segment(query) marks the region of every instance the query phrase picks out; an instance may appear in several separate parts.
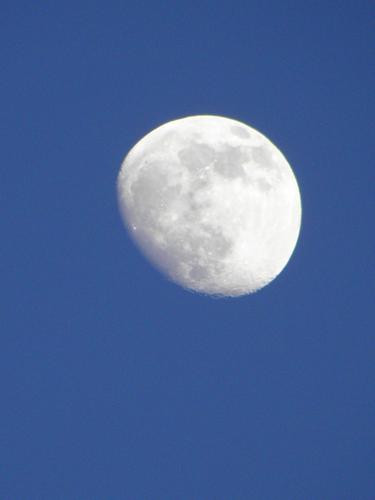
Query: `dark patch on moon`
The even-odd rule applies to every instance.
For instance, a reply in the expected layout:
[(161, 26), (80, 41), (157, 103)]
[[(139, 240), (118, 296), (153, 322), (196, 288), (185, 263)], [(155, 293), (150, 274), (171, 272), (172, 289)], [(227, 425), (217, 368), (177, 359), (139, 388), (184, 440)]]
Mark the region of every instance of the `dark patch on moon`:
[(274, 169), (275, 167), (272, 157), (272, 155), (269, 151), (267, 147), (262, 146), (252, 147), (252, 151), (253, 159), (258, 163), (259, 163), (262, 168), (270, 169)]
[(232, 247), (232, 243), (223, 235), (221, 231), (212, 226), (204, 226), (205, 234), (201, 237), (197, 238), (196, 244), (203, 249), (206, 255), (210, 255), (215, 258), (217, 257), (221, 258), (226, 256), (230, 251)]
[(219, 153), (215, 162), (214, 167), (215, 171), (224, 177), (229, 179), (240, 178), (245, 178), (246, 176), (242, 163), (244, 162), (244, 155), (240, 147), (235, 147), (227, 146), (225, 150)]
[(193, 267), (192, 268), (189, 272), (189, 276), (192, 280), (200, 282), (202, 280), (208, 277), (209, 274), (207, 268), (203, 266), (198, 264)]
[(236, 126), (232, 126), (231, 128), (231, 132), (236, 136), (240, 138), (244, 138), (245, 139), (250, 137), (251, 133), (244, 127)]
[(199, 171), (204, 167), (208, 165), (214, 160), (215, 154), (214, 150), (205, 144), (193, 143), (192, 144), (178, 152), (178, 156), (183, 166), (185, 166), (190, 172), (194, 173)]
[[(283, 176), (283, 173), (279, 166), (277, 159), (274, 159), (271, 151), (270, 151), (268, 146), (259, 146), (252, 149), (252, 155), (253, 159), (258, 165), (260, 169), (266, 172), (271, 175), (273, 180), (281, 180)], [(261, 189), (263, 185), (263, 190), (267, 191), (268, 190), (264, 183), (262, 185), (258, 184)], [(270, 190), (273, 186), (273, 182), (269, 188)]]
[(134, 204), (138, 208), (136, 213), (137, 225), (141, 223), (147, 225), (158, 218), (160, 211), (167, 207), (181, 195), (182, 187), (180, 184), (172, 185), (168, 183), (168, 177), (167, 173), (161, 171), (160, 166), (156, 161), (141, 170), (138, 177), (131, 186), (131, 190)]
[(270, 191), (272, 187), (272, 185), (264, 179), (263, 178), (259, 178), (256, 182), (258, 187), (261, 191), (266, 192)]

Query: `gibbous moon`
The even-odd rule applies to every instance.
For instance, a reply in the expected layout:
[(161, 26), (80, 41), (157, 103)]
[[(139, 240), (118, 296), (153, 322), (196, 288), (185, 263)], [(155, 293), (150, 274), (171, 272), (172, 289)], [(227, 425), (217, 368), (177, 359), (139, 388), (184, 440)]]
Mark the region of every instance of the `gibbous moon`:
[(215, 296), (238, 296), (257, 291), (275, 278), (286, 265), (296, 245), (301, 223), (301, 201), (297, 182), (289, 164), (277, 147), (258, 131), (236, 120), (218, 116), (201, 115), (188, 117), (169, 122), (150, 132), (133, 147), (123, 161), (117, 183), (120, 209), (125, 223), (132, 237), (143, 253), (157, 268), (171, 280), (187, 289)]

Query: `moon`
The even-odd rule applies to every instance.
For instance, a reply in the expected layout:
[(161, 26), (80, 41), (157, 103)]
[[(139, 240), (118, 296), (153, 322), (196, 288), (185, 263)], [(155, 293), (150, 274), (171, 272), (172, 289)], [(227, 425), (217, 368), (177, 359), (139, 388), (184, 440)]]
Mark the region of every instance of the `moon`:
[(257, 291), (273, 280), (285, 267), (295, 248), (301, 226), (301, 200), (297, 181), (289, 164), (277, 147), (259, 131), (239, 121), (221, 116), (197, 115), (171, 121), (151, 131), (132, 148), (123, 161), (117, 181), (117, 189), (120, 210), (131, 237), (144, 255), (168, 278), (186, 289), (213, 296), (236, 297)]

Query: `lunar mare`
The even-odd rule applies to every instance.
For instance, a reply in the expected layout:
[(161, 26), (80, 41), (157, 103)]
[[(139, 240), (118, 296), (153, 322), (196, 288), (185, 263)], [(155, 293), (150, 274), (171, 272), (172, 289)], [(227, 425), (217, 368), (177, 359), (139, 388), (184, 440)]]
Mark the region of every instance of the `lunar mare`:
[(276, 277), (286, 265), (296, 245), (301, 224), (301, 204), (299, 190), (293, 171), (280, 151), (260, 132), (238, 121), (224, 117), (203, 115), (184, 118), (169, 122), (150, 132), (133, 147), (123, 161), (117, 183), (119, 206), (125, 223), (133, 239), (148, 259), (170, 279), (188, 289), (211, 295), (224, 296), (240, 296), (260, 289)]

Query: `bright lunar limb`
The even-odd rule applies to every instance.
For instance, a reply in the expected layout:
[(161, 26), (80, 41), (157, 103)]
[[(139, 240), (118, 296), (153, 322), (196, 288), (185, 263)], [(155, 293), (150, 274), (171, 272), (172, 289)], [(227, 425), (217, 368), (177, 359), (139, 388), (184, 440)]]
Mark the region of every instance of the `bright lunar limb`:
[(301, 202), (298, 186), (291, 167), (276, 146), (258, 131), (236, 120), (218, 116), (201, 115), (188, 117), (169, 122), (150, 132), (132, 148), (124, 160), (118, 178), (118, 194), (121, 213), (133, 239), (150, 261), (170, 279), (188, 289), (215, 296), (240, 296), (260, 289), (276, 277), (286, 265), (296, 245), (301, 223)]

